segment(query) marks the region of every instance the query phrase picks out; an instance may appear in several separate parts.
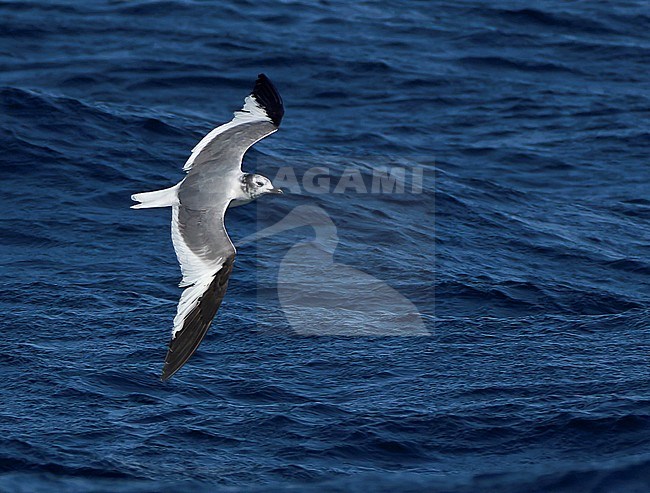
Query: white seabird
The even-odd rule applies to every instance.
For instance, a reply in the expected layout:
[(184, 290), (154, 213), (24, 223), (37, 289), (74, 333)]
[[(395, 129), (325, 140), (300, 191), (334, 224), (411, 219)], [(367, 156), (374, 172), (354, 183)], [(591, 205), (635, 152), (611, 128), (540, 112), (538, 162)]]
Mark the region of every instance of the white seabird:
[(236, 254), (236, 250), (225, 229), (224, 218), (227, 208), (247, 203), (265, 194), (281, 194), (281, 190), (274, 187), (269, 179), (261, 175), (244, 173), (241, 168), (243, 156), (252, 145), (277, 130), (284, 114), (283, 102), (276, 88), (264, 74), (260, 74), (250, 95), (245, 99), (243, 108), (235, 113), (231, 121), (212, 130), (197, 144), (183, 168), (188, 176), (171, 188), (132, 195), (132, 200), (139, 202), (131, 208), (172, 207), (172, 240), (182, 273), (181, 287), (185, 288), (179, 302), (161, 378), (166, 381), (183, 366), (196, 350), (204, 337), (224, 297)]

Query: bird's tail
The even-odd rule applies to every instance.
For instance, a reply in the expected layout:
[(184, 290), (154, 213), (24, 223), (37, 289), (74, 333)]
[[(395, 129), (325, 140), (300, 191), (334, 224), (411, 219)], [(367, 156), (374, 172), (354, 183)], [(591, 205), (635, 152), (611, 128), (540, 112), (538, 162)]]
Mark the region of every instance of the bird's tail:
[(131, 206), (131, 208), (136, 209), (146, 208), (167, 207), (172, 206), (178, 203), (177, 195), (177, 191), (180, 184), (166, 189), (135, 194), (131, 196), (131, 199), (140, 203)]

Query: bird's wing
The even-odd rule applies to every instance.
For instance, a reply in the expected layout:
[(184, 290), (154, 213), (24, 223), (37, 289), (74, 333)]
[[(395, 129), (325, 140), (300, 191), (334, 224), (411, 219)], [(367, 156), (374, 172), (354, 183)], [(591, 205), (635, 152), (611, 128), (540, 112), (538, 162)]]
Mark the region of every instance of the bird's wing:
[(162, 379), (167, 380), (183, 366), (196, 350), (204, 337), (221, 303), (226, 291), (236, 252), (224, 226), (224, 216), (230, 200), (223, 200), (209, 208), (198, 210), (188, 208), (181, 204), (172, 206), (172, 238), (175, 250), (180, 263), (183, 276), (181, 287), (185, 287), (179, 302), (171, 339), (162, 374)]
[(170, 344), (162, 375), (163, 380), (170, 378), (190, 358), (201, 342), (224, 297), (235, 256), (235, 249), (227, 234), (224, 224), (225, 211), (240, 189), (241, 163), (244, 153), (256, 142), (277, 130), (284, 113), (282, 99), (272, 83), (264, 74), (259, 74), (252, 93), (245, 99), (244, 107), (236, 113), (232, 121), (213, 130), (196, 146), (184, 167), (188, 174), (178, 188), (176, 204), (172, 206), (172, 238), (183, 276), (181, 287), (185, 287), (179, 302)]
[(194, 148), (183, 169), (189, 173), (207, 164), (232, 168), (240, 170), (243, 155), (253, 144), (277, 130), (284, 114), (284, 109), (282, 99), (274, 85), (266, 75), (259, 74), (252, 93), (245, 98), (244, 105), (242, 109), (234, 113), (234, 118), (229, 122), (214, 129), (203, 138)]

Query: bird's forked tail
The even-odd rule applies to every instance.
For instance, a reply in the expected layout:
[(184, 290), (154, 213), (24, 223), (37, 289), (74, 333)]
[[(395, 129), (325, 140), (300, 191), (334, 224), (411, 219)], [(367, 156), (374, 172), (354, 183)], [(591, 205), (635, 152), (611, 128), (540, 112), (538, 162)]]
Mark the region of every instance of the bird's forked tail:
[(180, 184), (174, 186), (166, 189), (135, 194), (131, 196), (131, 199), (140, 203), (130, 206), (134, 209), (164, 207), (172, 206), (178, 203), (177, 195), (177, 191)]

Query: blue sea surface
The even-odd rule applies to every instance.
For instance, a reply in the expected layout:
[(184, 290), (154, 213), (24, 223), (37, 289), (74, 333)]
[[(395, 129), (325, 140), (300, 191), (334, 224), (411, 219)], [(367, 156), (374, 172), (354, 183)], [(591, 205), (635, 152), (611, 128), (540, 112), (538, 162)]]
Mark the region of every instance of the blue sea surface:
[[(645, 1), (360, 1), (68, 1), (0, 0), (0, 266), (0, 492), (288, 491), (305, 492), (650, 492), (650, 5)], [(378, 278), (416, 306), (427, 333), (379, 336), (347, 334), (307, 335), (287, 317), (278, 293), (280, 261), (294, 244), (314, 239), (314, 231), (306, 226), (240, 247), (227, 295), (209, 334), (190, 362), (168, 383), (159, 380), (179, 293), (180, 273), (169, 236), (170, 210), (131, 211), (130, 194), (171, 186), (184, 176), (181, 169), (193, 146), (211, 129), (231, 118), (261, 71), (269, 75), (284, 97), (286, 112), (281, 129), (248, 152), (244, 167), (274, 178), (281, 167), (291, 167), (299, 181), (312, 166), (328, 168), (331, 193), (315, 193), (303, 185), (281, 197), (268, 197), (229, 212), (226, 225), (235, 243), (278, 221), (300, 205), (318, 206), (339, 231), (334, 262)], [(369, 193), (374, 168), (397, 167), (422, 175), (421, 194), (408, 183), (403, 193)], [(348, 169), (361, 173), (369, 189), (333, 190)]]

